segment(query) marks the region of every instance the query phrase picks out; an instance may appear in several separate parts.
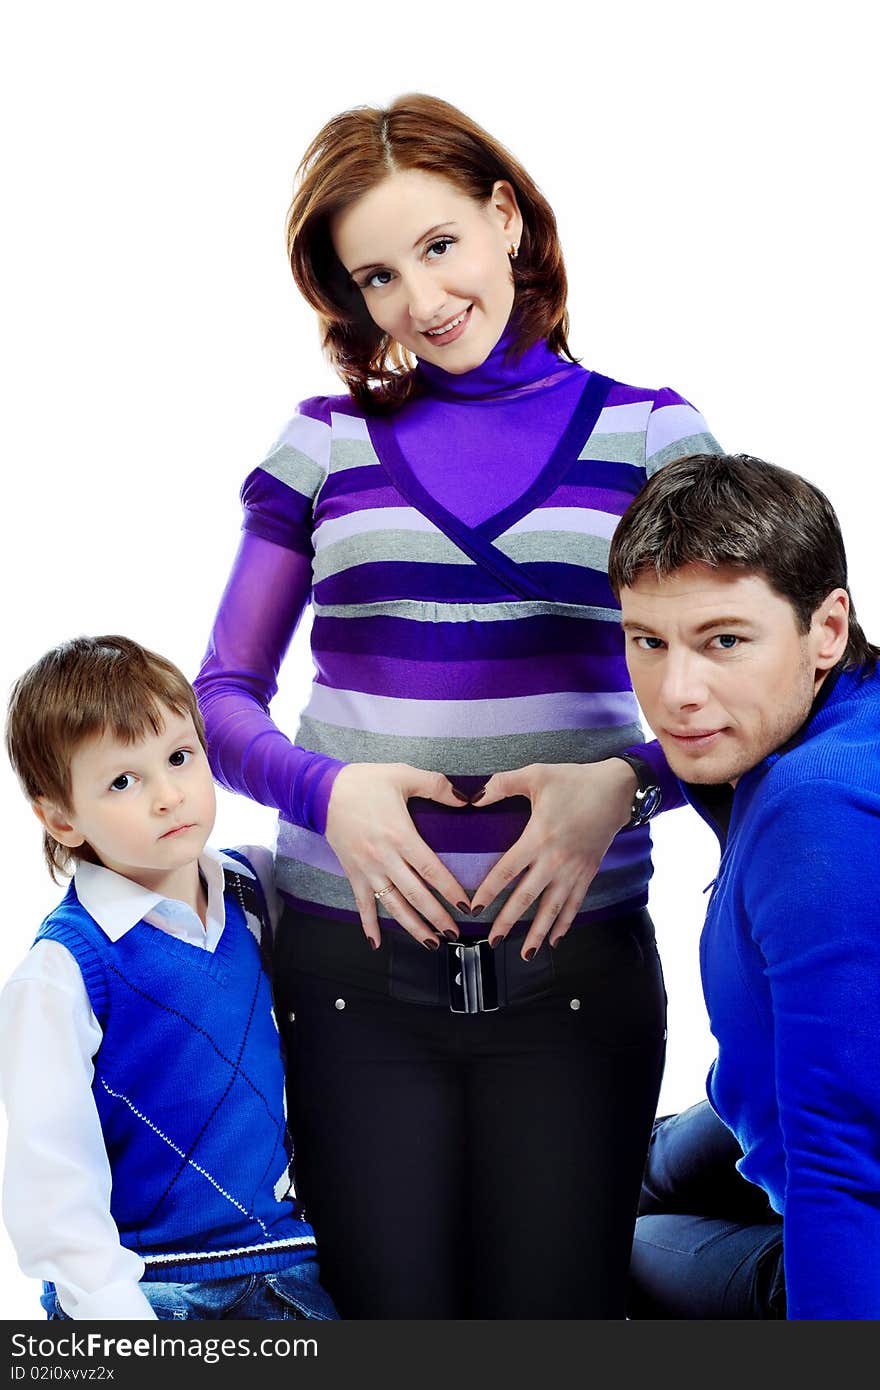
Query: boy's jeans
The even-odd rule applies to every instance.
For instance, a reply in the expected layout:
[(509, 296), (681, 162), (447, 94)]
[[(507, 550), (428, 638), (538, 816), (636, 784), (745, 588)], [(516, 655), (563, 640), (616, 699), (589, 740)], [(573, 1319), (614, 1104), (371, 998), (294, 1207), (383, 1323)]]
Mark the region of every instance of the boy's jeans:
[[(306, 1260), (284, 1270), (190, 1283), (144, 1281), (139, 1285), (160, 1320), (184, 1320), (233, 1319), (268, 1320), (295, 1319), (329, 1320), (339, 1318), (334, 1305), (319, 1283), (316, 1260)], [(68, 1319), (59, 1302), (53, 1286), (47, 1285), (40, 1301), (50, 1319)]]

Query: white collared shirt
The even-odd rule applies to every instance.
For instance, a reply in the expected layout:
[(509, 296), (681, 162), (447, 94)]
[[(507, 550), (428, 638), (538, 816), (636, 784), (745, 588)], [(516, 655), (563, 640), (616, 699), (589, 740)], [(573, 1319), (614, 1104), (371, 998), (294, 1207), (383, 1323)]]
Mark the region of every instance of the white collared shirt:
[[(110, 1209), (111, 1174), (92, 1090), (93, 1058), (103, 1038), (74, 956), (57, 941), (37, 941), (0, 992), (0, 1090), (8, 1113), (8, 1138), (3, 1190), (3, 1215), (24, 1274), (54, 1283), (64, 1311), (75, 1319), (155, 1319), (155, 1315), (139, 1285), (145, 1267), (139, 1256), (122, 1246)], [(198, 860), (208, 899), (205, 926), (190, 906), (147, 890), (103, 866), (81, 862), (74, 876), (77, 897), (111, 942), (116, 942), (141, 920), (213, 954), (223, 933), (225, 919), (223, 858), (207, 846)], [(261, 846), (243, 846), (242, 851), (257, 871), (268, 901), (273, 924), (277, 921), (278, 901), (273, 885), (271, 851)], [(227, 861), (236, 872), (247, 872), (237, 861)]]

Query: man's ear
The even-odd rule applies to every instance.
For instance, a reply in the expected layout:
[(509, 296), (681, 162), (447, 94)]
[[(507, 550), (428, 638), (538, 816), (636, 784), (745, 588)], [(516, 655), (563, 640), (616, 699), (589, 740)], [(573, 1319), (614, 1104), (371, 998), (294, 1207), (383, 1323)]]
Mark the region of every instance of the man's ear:
[(69, 848), (77, 848), (85, 842), (85, 838), (71, 822), (69, 814), (60, 807), (42, 796), (32, 803), (32, 810), (48, 832), (57, 842)]
[(840, 661), (845, 651), (849, 636), (849, 616), (850, 602), (847, 590), (838, 587), (830, 593), (814, 612), (811, 624), (810, 634), (814, 663), (817, 672), (827, 672)]

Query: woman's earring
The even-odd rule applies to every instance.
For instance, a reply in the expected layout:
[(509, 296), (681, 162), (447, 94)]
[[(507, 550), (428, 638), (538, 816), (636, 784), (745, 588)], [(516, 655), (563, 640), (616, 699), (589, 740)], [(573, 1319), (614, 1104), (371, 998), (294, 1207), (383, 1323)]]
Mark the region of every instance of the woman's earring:
[(518, 246), (512, 242), (508, 249), (508, 254), (511, 260), (517, 259), (518, 251)]

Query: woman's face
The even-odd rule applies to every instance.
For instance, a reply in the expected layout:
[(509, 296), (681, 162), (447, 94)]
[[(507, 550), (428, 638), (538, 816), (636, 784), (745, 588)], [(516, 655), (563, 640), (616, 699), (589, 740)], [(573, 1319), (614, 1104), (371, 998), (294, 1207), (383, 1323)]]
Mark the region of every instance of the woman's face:
[(505, 329), (513, 305), (514, 289), (509, 256), (509, 246), (519, 244), (523, 224), (511, 184), (498, 181), (486, 203), (474, 200), (443, 177), (416, 170), (394, 172), (331, 220), (331, 236), (337, 256), (363, 295), (366, 307), (375, 324), (412, 353), (457, 375), (482, 364)]

